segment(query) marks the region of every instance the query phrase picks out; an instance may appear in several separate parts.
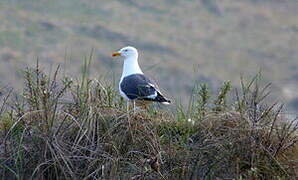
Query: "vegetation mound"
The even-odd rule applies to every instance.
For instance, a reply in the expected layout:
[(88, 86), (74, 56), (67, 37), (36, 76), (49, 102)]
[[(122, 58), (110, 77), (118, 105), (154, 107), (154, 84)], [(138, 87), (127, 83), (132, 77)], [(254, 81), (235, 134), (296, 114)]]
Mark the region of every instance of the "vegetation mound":
[(25, 70), (25, 86), (23, 94), (15, 97), (11, 93), (7, 93), (2, 96), (0, 127), (0, 179), (134, 179), (281, 179), (294, 179), (298, 174), (297, 120), (290, 121), (282, 115), (282, 107), (275, 105), (267, 105), (264, 101), (268, 94), (268, 85), (263, 88), (259, 87), (258, 76), (246, 84), (242, 81), (242, 90), (232, 90), (230, 83), (224, 83), (217, 96), (211, 95), (205, 84), (195, 87), (188, 107), (186, 111), (178, 104), (173, 111), (153, 106), (146, 110), (137, 110), (133, 112), (126, 112), (125, 103), (111, 85), (95, 80), (91, 80), (85, 75), (76, 82), (66, 77), (58, 79), (58, 70), (51, 76), (44, 75), (38, 66), (34, 69)]

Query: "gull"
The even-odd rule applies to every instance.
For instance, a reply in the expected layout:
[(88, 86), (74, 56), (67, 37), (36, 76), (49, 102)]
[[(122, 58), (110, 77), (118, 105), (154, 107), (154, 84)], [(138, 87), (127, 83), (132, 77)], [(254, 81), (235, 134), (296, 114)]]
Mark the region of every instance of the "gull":
[(138, 53), (137, 49), (131, 46), (127, 46), (112, 54), (113, 57), (120, 56), (124, 59), (122, 75), (120, 79), (119, 86), (119, 90), (120, 94), (127, 102), (127, 107), (129, 110), (129, 105), (132, 101), (134, 109), (136, 102), (140, 102), (145, 104), (147, 102), (157, 102), (163, 104), (169, 104), (172, 102), (168, 99), (161, 93), (156, 84), (146, 76), (145, 76), (138, 63)]

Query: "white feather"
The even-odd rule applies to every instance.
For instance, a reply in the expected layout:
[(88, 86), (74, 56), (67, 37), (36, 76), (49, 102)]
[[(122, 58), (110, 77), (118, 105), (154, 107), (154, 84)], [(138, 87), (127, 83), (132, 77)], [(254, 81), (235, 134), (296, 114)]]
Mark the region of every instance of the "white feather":
[(149, 96), (146, 97), (150, 99), (155, 99), (157, 96), (157, 92), (155, 90), (154, 94), (153, 94)]

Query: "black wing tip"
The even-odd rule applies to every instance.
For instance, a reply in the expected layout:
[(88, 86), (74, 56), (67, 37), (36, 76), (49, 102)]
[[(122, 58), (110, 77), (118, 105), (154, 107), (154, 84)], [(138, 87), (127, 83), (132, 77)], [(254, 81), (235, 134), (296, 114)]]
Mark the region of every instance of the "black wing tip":
[(171, 100), (170, 100), (165, 97), (160, 93), (158, 91), (158, 95), (155, 99), (155, 101), (156, 101), (163, 104), (167, 105), (171, 104)]
[(166, 99), (166, 101), (161, 102), (162, 104), (167, 105), (171, 104), (171, 100)]
[(159, 97), (158, 102), (159, 102), (163, 104), (167, 105), (171, 104), (171, 100), (167, 99), (164, 97), (160, 98)]

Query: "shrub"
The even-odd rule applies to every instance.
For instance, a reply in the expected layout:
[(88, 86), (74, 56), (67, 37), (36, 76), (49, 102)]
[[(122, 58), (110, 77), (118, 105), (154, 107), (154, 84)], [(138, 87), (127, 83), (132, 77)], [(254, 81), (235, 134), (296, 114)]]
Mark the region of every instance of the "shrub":
[[(127, 112), (122, 98), (118, 94), (113, 87), (96, 80), (90, 80), (86, 71), (77, 83), (66, 77), (58, 80), (59, 67), (52, 77), (45, 75), (38, 66), (34, 69), (28, 69), (24, 72), (25, 78), (25, 86), (23, 94), (17, 98), (12, 98), (10, 93), (2, 97), (2, 103), (0, 123), (0, 175), (2, 179), (217, 179), (289, 179), (297, 177), (298, 154), (297, 137), (297, 120), (290, 121), (282, 115), (282, 106), (272, 105), (266, 105), (265, 100), (269, 86), (259, 87), (259, 75), (246, 84), (242, 81), (242, 89), (233, 91), (230, 83), (224, 83), (217, 96), (212, 96), (206, 85), (198, 86), (191, 97), (187, 112), (181, 105), (176, 107), (176, 111), (158, 110), (154, 106), (148, 111), (139, 110), (135, 112)], [(85, 68), (89, 67), (87, 62)]]

